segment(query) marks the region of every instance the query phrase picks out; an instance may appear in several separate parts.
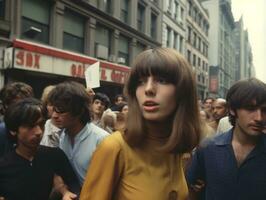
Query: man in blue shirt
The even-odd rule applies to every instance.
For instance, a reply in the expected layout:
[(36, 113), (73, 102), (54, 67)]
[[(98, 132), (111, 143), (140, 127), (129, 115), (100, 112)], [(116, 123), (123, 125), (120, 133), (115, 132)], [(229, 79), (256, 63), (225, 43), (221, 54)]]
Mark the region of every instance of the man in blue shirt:
[(90, 116), (90, 98), (85, 88), (80, 84), (76, 82), (65, 82), (57, 85), (50, 93), (48, 97), (49, 101), (53, 107), (53, 112), (51, 116), (59, 128), (64, 128), (63, 132), (60, 137), (59, 147), (64, 151), (71, 163), (75, 171), (81, 185), (83, 184), (89, 163), (92, 155), (97, 146), (105, 137), (109, 135), (106, 131), (102, 129), (91, 123)]
[(249, 200), (253, 199), (260, 200), (266, 200), (266, 136), (263, 132), (266, 125), (266, 84), (252, 77), (251, 79), (239, 81), (232, 86), (229, 90), (226, 98), (229, 110), (229, 118), (233, 128), (227, 132), (207, 141), (200, 147), (196, 151), (192, 158), (192, 162), (187, 171), (187, 180), (191, 191), (192, 199), (221, 200)]

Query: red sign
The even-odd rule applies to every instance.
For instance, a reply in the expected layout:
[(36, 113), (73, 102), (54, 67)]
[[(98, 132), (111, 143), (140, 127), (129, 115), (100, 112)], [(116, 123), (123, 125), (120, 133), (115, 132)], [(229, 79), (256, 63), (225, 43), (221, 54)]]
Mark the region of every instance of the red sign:
[[(22, 40), (15, 39), (13, 44), (14, 48), (14, 55), (15, 61), (13, 67), (26, 70), (30, 70), (61, 75), (66, 76), (70, 76), (74, 77), (85, 78), (84, 73), (87, 68), (88, 67), (96, 62), (100, 62), (100, 80), (109, 82), (113, 82), (121, 84), (124, 84), (126, 79), (129, 74), (130, 69), (129, 67), (105, 61), (98, 60), (95, 58), (55, 48), (48, 46)], [(12, 59), (11, 55), (8, 59)]]
[(39, 64), (40, 59), (40, 55), (35, 53), (30, 52), (26, 52), (22, 50), (20, 50), (16, 55), (16, 64), (22, 66), (28, 67), (31, 68), (35, 68), (39, 69), (40, 67), (40, 62)]
[(218, 91), (218, 77), (216, 76), (211, 76), (210, 79), (210, 92), (217, 93)]

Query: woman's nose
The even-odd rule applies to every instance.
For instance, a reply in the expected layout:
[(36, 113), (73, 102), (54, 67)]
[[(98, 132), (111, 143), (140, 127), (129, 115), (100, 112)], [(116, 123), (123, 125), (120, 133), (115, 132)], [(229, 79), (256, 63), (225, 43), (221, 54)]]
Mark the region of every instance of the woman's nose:
[(148, 95), (154, 95), (156, 92), (156, 84), (153, 78), (152, 77), (148, 77), (148, 78), (145, 85), (145, 94)]

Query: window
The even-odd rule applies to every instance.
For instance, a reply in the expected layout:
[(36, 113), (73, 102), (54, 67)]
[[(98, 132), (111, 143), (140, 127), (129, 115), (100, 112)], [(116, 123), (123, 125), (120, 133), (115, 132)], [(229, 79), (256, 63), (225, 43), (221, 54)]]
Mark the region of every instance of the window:
[(5, 14), (5, 0), (0, 0), (0, 18), (4, 18)]
[(189, 5), (188, 10), (189, 16), (192, 16), (192, 2), (190, 0), (188, 3)]
[(202, 26), (202, 16), (203, 15), (199, 14), (198, 19), (198, 24), (201, 28)]
[(137, 27), (139, 31), (144, 32), (144, 21), (145, 17), (144, 19), (145, 15), (144, 16), (145, 12), (145, 7), (143, 5), (139, 4), (138, 5), (137, 21)]
[[(96, 51), (95, 49), (96, 55), (96, 57), (99, 57), (99, 55), (102, 55), (101, 57), (107, 59), (108, 55), (109, 56), (111, 44), (111, 40), (112, 34), (111, 30), (104, 26), (100, 24), (96, 24), (96, 30), (95, 41), (95, 45)], [(103, 48), (98, 48), (99, 45), (103, 46), (101, 47)], [(103, 53), (106, 54), (107, 55), (103, 55), (103, 54)], [(107, 51), (105, 52), (104, 53), (103, 51)], [(102, 51), (102, 52), (100, 52), (98, 51)]]
[(193, 16), (194, 21), (196, 22), (197, 20), (198, 11), (196, 7), (194, 7)]
[(169, 12), (171, 14), (172, 0), (167, 0), (167, 12)]
[(191, 27), (188, 26), (188, 41), (191, 45)]
[(63, 43), (63, 48), (69, 50), (81, 53), (85, 52), (84, 51), (84, 29), (85, 19), (81, 16), (67, 9), (65, 10), (64, 19), (64, 24)]
[(51, 6), (48, 1), (34, 0), (26, 0), (22, 1), (22, 17), (21, 22), (22, 20), (21, 31), (21, 38), (35, 41), (47, 44), (49, 43), (49, 25), (50, 17), (49, 19)]
[(170, 47), (171, 35), (171, 31), (170, 27), (167, 27), (166, 30), (166, 37), (167, 35), (166, 42), (166, 47)]
[(198, 58), (198, 66), (200, 69), (201, 65), (201, 60), (202, 59)]
[(193, 32), (193, 45), (196, 49), (197, 40), (197, 36), (195, 32)]
[(174, 6), (175, 6), (174, 9), (175, 9), (174, 16), (175, 20), (179, 20), (179, 5), (177, 1), (175, 1)]
[(103, 0), (103, 10), (107, 13), (111, 14), (112, 12), (112, 7), (111, 9), (112, 1), (113, 0)]
[(151, 36), (153, 39), (157, 39), (156, 36), (157, 38), (157, 33), (156, 35), (157, 31), (157, 15), (153, 13), (151, 13), (151, 27), (150, 32)]
[(128, 13), (129, 9), (129, 0), (121, 0), (121, 11), (120, 15), (121, 19), (124, 23), (128, 23), (129, 21), (129, 11)]
[(196, 66), (196, 56), (197, 55), (193, 54), (193, 66)]
[(181, 21), (185, 20), (184, 19), (184, 8), (181, 7)]
[(190, 50), (187, 50), (187, 59), (190, 64), (191, 62), (191, 54)]
[(178, 35), (175, 31), (174, 34), (173, 47), (174, 49), (179, 50), (178, 47)]
[(120, 62), (129, 65), (129, 39), (126, 37), (122, 35), (120, 35), (119, 39), (119, 43), (118, 58), (121, 58), (125, 60), (122, 62)]
[(179, 38), (179, 51), (182, 52), (183, 52), (183, 37), (181, 35)]
[(198, 49), (201, 53), (201, 39), (202, 38), (198, 37)]

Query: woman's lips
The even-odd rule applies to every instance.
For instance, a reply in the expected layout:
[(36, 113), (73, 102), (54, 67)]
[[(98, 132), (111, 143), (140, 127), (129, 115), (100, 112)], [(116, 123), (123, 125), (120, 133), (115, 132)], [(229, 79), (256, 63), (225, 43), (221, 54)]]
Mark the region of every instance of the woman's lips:
[(153, 101), (145, 101), (143, 105), (143, 109), (146, 111), (151, 112), (157, 111), (159, 108), (159, 104)]

